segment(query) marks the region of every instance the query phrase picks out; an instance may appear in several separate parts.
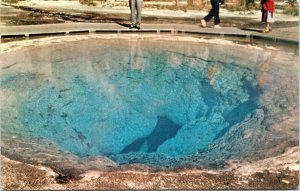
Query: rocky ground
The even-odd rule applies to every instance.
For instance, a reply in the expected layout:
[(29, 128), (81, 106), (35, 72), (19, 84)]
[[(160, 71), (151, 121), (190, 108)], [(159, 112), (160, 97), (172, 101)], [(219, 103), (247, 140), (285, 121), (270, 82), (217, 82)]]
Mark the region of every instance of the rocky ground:
[(79, 180), (73, 180), (66, 177), (62, 177), (48, 168), (20, 163), (1, 156), (2, 185), (2, 189), (12, 189), (16, 190), (23, 189), (297, 189), (299, 185), (299, 171), (297, 171), (286, 169), (282, 169), (276, 172), (271, 172), (267, 170), (247, 175), (248, 174), (242, 175), (233, 170), (229, 171), (219, 171), (221, 172), (195, 170), (191, 169), (178, 172), (145, 172), (133, 170), (119, 170), (111, 172), (105, 172), (89, 171), (82, 175), (83, 178)]

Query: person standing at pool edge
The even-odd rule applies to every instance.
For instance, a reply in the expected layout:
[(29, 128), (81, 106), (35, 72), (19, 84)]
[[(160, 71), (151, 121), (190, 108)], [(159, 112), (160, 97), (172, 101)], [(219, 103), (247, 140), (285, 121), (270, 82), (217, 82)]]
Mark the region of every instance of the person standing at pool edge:
[(261, 32), (266, 33), (271, 31), (271, 25), (269, 24), (274, 23), (273, 13), (274, 15), (275, 9), (274, 0), (261, 0), (261, 4), (262, 18), (262, 22), (265, 23), (265, 27), (263, 31)]
[(140, 29), (141, 21), (141, 13), (143, 4), (143, 0), (129, 0), (129, 2), (131, 13), (131, 23), (130, 28), (135, 28)]
[(209, 13), (202, 19), (201, 18), (201, 23), (202, 27), (206, 27), (206, 22), (209, 22), (210, 21), (213, 16), (214, 18), (214, 28), (220, 29), (221, 28), (219, 24), (220, 24), (219, 10), (220, 6), (219, 4), (222, 3), (223, 5), (224, 1), (225, 0), (210, 0), (212, 8), (211, 9)]

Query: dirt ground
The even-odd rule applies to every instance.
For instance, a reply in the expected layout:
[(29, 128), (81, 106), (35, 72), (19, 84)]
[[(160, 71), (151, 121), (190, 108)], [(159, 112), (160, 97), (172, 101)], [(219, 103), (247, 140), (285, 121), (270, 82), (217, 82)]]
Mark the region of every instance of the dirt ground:
[[(24, 25), (47, 24), (59, 23), (76, 22), (103, 23), (117, 23), (121, 25), (124, 24), (129, 23), (129, 15), (122, 12), (118, 13), (113, 12), (108, 14), (104, 12), (91, 12), (76, 10), (58, 10), (39, 8), (32, 7), (16, 6), (19, 8), (14, 8), (10, 6), (2, 5), (0, 7), (0, 19), (2, 23), (7, 26)], [(239, 28), (250, 27), (263, 27), (262, 23), (255, 20), (252, 15), (238, 16), (233, 16), (237, 14), (226, 13), (223, 17), (221, 14), (221, 22), (222, 26), (227, 27), (235, 27)], [(184, 17), (163, 16), (159, 16), (144, 15), (142, 19), (144, 24), (153, 24), (157, 23), (164, 24), (188, 24), (199, 25), (201, 16), (191, 17), (188, 16)], [(298, 21), (294, 21), (290, 20), (285, 21), (281, 19), (277, 21), (273, 28), (281, 28), (298, 26)]]
[(277, 173), (272, 173), (268, 171), (260, 172), (250, 175), (242, 176), (238, 176), (233, 172), (221, 172), (217, 173), (206, 171), (208, 172), (202, 172), (198, 170), (186, 170), (179, 172), (163, 172), (149, 173), (138, 171), (125, 171), (101, 172), (87, 172), (83, 178), (79, 180), (74, 180), (66, 178), (63, 178), (51, 170), (44, 167), (30, 165), (10, 160), (4, 157), (1, 157), (2, 185), (2, 189), (14, 190), (27, 189), (297, 189), (299, 184), (298, 179), (299, 173), (296, 171), (283, 170)]

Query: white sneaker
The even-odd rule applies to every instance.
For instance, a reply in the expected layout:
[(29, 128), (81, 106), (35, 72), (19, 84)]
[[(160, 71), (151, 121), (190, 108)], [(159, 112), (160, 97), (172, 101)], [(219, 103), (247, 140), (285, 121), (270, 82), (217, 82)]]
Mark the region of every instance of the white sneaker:
[(223, 28), (219, 25), (214, 25), (214, 28), (216, 29), (220, 29)]
[(206, 21), (203, 19), (201, 19), (201, 25), (202, 27), (206, 27)]

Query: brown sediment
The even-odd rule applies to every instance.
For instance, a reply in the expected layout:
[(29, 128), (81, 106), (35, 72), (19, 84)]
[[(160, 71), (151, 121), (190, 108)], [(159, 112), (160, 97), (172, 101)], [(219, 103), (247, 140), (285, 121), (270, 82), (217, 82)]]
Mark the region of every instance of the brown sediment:
[[(297, 188), (297, 173), (289, 171), (283, 172), (276, 174), (266, 171), (261, 173), (256, 173), (249, 176), (238, 176), (233, 173), (235, 172), (222, 172), (214, 174), (205, 172), (191, 173), (187, 172), (179, 173), (171, 173), (167, 174), (163, 173), (152, 173), (122, 172), (115, 172), (103, 173), (97, 178), (90, 180), (84, 180), (76, 182), (71, 182), (65, 186), (66, 188), (91, 189), (251, 189), (255, 188), (274, 189), (280, 189)], [(289, 184), (282, 182), (281, 179), (289, 181)]]
[(119, 170), (108, 172), (94, 171), (90, 170), (81, 175), (83, 178), (79, 180), (55, 181), (60, 176), (48, 168), (26, 164), (11, 160), (5, 157), (1, 156), (2, 184), (2, 189), (297, 189), (299, 185), (299, 167), (297, 159), (298, 147), (290, 148), (286, 153), (279, 156), (252, 163), (244, 164), (239, 164), (235, 162), (236, 166), (231, 167), (226, 170), (200, 170), (194, 169), (184, 170), (177, 172), (166, 171), (150, 172), (146, 172), (131, 170)]
[(31, 165), (9, 159), (1, 155), (1, 189), (9, 190), (34, 189), (63, 189), (63, 187), (55, 182), (54, 178), (58, 175), (51, 170), (51, 169), (44, 167)]

